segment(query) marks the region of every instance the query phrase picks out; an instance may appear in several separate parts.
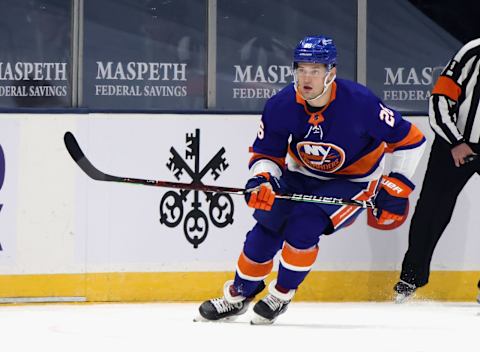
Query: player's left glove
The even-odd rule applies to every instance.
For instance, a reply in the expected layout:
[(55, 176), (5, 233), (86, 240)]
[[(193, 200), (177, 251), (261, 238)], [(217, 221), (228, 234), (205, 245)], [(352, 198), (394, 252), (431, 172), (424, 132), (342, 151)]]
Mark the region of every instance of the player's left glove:
[(397, 221), (401, 221), (406, 215), (408, 204), (408, 197), (416, 186), (404, 176), (398, 173), (390, 173), (389, 176), (383, 176), (380, 189), (375, 199), (376, 212), (374, 212), (379, 224), (384, 224), (390, 220)]
[(278, 179), (267, 172), (259, 174), (248, 180), (248, 181), (245, 187), (246, 191), (245, 195), (245, 199), (249, 207), (267, 211), (271, 210), (273, 204), (275, 200), (275, 195), (280, 189), (280, 184)]

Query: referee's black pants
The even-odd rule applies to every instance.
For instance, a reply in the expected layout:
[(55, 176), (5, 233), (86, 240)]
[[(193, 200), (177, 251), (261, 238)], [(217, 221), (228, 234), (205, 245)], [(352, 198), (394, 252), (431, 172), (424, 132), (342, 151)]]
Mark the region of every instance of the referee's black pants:
[[(439, 239), (450, 221), (456, 203), (457, 197), (467, 182), (475, 172), (480, 173), (480, 158), (460, 167), (456, 167), (451, 154), (451, 146), (441, 138), (437, 136), (433, 143), (426, 172), (421, 191), (409, 229), (409, 245), (402, 264), (401, 280), (405, 281), (420, 287), (428, 283), (432, 256)], [(470, 145), (476, 153), (480, 152), (478, 145)]]

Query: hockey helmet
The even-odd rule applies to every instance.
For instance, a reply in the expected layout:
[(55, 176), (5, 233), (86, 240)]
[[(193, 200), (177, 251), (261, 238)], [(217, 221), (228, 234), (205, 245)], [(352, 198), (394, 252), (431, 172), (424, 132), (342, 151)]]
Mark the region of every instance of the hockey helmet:
[(328, 71), (336, 65), (337, 51), (333, 39), (325, 36), (307, 36), (298, 43), (294, 52), (294, 69), (298, 64), (300, 62), (326, 64)]

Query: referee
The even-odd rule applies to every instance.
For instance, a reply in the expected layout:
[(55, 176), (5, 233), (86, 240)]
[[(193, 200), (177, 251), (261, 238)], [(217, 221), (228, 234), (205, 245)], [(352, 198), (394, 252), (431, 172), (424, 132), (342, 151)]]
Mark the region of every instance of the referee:
[[(428, 283), (431, 259), (436, 245), (444, 230), (450, 221), (458, 195), (473, 174), (480, 172), (480, 159), (476, 159), (480, 151), (480, 38), (469, 42), (460, 49), (444, 69), (433, 88), (429, 103), (429, 121), (435, 135), (421, 192), (409, 229), (409, 245), (402, 264), (400, 280), (394, 287), (396, 303), (401, 303), (413, 295), (416, 289)], [(480, 294), (477, 299), (480, 304)]]

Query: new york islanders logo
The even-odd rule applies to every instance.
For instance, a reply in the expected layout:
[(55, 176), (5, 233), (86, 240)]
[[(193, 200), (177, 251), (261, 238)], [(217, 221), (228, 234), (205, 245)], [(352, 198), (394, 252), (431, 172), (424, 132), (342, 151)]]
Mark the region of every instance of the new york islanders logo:
[(343, 149), (336, 145), (329, 143), (301, 142), (297, 144), (297, 151), (300, 158), (304, 165), (313, 170), (328, 173), (332, 173), (341, 168), (345, 161), (345, 153)]

